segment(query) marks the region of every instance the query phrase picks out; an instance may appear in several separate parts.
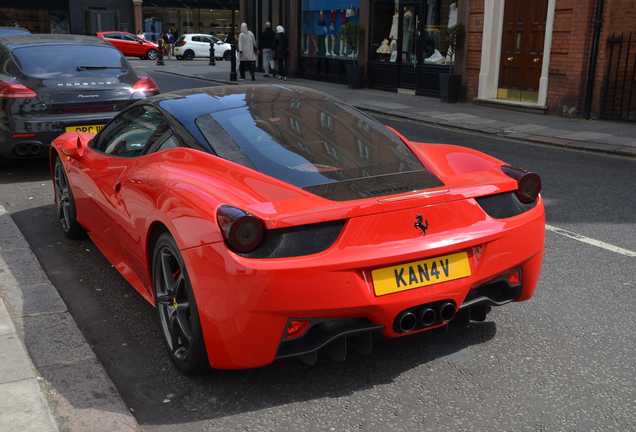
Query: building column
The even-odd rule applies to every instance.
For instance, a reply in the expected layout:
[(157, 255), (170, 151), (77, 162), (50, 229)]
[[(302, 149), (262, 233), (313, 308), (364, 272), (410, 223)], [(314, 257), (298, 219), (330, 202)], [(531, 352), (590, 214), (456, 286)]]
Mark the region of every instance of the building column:
[(291, 1), (289, 4), (289, 17), (286, 30), (288, 35), (289, 47), (288, 72), (289, 76), (294, 76), (298, 73), (300, 41), (301, 36), (300, 33), (300, 24), (298, 20), (300, 13), (301, 1)]
[(139, 33), (143, 32), (143, 0), (132, 0), (134, 13), (134, 28), (135, 34), (139, 34)]

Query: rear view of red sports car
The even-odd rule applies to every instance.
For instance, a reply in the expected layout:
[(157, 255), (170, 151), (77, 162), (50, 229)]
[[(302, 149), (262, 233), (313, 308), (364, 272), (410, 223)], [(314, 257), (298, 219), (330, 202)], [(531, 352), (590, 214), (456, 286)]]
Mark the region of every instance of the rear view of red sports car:
[(98, 134), (66, 133), (55, 140), (50, 154), (59, 222), (66, 235), (75, 239), (86, 232), (106, 257), (147, 301), (154, 305), (172, 361), (186, 374), (211, 366), (224, 369), (260, 367), (278, 359), (297, 356), (311, 363), (320, 349), (327, 349), (333, 358), (344, 358), (350, 349), (370, 352), (374, 333), (394, 338), (438, 328), (461, 315), (463, 319), (484, 320), (491, 307), (529, 299), (535, 291), (543, 257), (544, 217), (540, 177), (473, 150), (456, 146), (415, 143), (345, 104), (319, 92), (292, 86), (232, 86), (174, 92), (149, 98), (125, 110)]

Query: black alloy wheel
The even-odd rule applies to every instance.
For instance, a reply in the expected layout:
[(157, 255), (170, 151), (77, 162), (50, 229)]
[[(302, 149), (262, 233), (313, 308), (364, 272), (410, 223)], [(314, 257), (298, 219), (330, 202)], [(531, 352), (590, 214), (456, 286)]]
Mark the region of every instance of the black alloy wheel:
[(62, 163), (60, 159), (56, 158), (54, 173), (54, 188), (56, 211), (56, 216), (65, 235), (71, 239), (82, 239), (84, 231), (76, 219), (76, 210), (73, 195)]
[(223, 56), (223, 59), (226, 61), (230, 61), (231, 59), (231, 50), (226, 50)]
[(202, 372), (209, 368), (207, 356), (203, 340), (197, 308), (187, 271), (174, 239), (168, 234), (164, 232), (158, 239), (155, 245), (153, 256), (153, 280), (158, 318), (171, 359), (178, 369), (187, 374), (193, 374)]
[(184, 60), (189, 61), (193, 60), (195, 57), (195, 55), (193, 51), (189, 49), (184, 52), (183, 57)]

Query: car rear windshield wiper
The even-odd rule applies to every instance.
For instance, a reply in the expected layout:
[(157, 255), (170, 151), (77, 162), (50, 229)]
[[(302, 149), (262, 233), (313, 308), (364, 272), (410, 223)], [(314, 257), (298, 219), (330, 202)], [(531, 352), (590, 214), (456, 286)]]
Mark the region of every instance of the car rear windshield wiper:
[(79, 71), (94, 70), (116, 69), (122, 69), (122, 67), (120, 66), (85, 66), (79, 65), (81, 66), (77, 66), (77, 70)]

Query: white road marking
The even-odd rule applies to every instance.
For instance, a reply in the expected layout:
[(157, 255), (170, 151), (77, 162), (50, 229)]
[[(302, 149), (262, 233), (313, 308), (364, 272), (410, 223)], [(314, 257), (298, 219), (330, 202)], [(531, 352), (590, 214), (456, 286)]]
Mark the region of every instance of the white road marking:
[(613, 245), (602, 241), (587, 237), (577, 233), (561, 228), (549, 225), (546, 225), (546, 230), (565, 237), (569, 238), (600, 248), (619, 254), (630, 257), (636, 258), (636, 252)]

